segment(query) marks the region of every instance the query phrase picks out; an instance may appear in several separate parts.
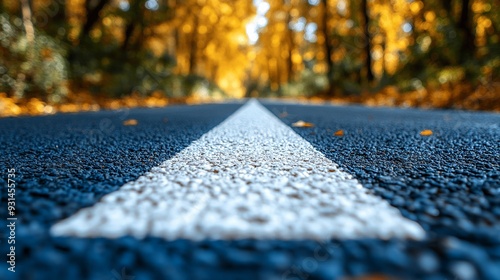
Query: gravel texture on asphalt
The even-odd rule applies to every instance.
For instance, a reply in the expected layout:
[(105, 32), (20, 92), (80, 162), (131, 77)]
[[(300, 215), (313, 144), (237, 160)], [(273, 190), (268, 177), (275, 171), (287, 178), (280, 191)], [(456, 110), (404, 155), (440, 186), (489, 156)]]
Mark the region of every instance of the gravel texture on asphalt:
[[(315, 123), (315, 128), (295, 128), (297, 132), (330, 159), (352, 174), (365, 186), (400, 210), (404, 216), (419, 223), (427, 231), (428, 239), (421, 241), (359, 239), (355, 240), (303, 241), (260, 240), (212, 241), (166, 240), (149, 236), (142, 240), (131, 237), (122, 237), (117, 239), (54, 237), (49, 234), (49, 227), (83, 207), (92, 205), (104, 195), (115, 190), (176, 154), (236, 110), (240, 105), (218, 105), (132, 110), (128, 112), (107, 112), (59, 115), (45, 117), (0, 119), (1, 170), (14, 167), (19, 180), (16, 189), (17, 216), (16, 239), (16, 274), (7, 271), (6, 261), (0, 264), (0, 279), (334, 279), (347, 275), (386, 274), (408, 279), (498, 279), (500, 274), (500, 252), (499, 219), (500, 215), (499, 162), (500, 117), (493, 114), (365, 108), (358, 107), (298, 106), (268, 103), (267, 107), (279, 116), (285, 109), (288, 115), (283, 121), (288, 125), (300, 119)], [(6, 217), (6, 192), (2, 192), (1, 218)], [(137, 126), (123, 126), (122, 121), (133, 118), (138, 120)], [(427, 137), (418, 135), (422, 129), (432, 129), (434, 134)], [(346, 131), (343, 137), (332, 136), (338, 128)], [(2, 241), (1, 252), (4, 257), (8, 249)], [(3, 173), (0, 182), (5, 187), (7, 177)]]
[[(410, 255), (406, 248), (393, 253), (414, 257), (413, 261), (400, 259), (401, 270), (406, 270), (405, 275), (420, 278), (427, 274), (432, 279), (500, 279), (500, 114), (454, 111), (374, 108), (355, 106), (297, 106), (269, 102), (266, 106), (288, 124), (303, 120), (314, 124), (314, 128), (295, 128), (294, 130), (330, 159), (355, 176), (363, 185), (399, 209), (404, 216), (419, 223), (427, 231), (428, 239), (422, 242), (412, 243), (393, 241), (402, 246), (416, 246)], [(381, 241), (372, 241), (373, 247), (364, 248), (364, 256), (369, 255), (379, 248)], [(430, 130), (434, 133), (429, 136), (419, 135), (424, 130)], [(343, 129), (343, 137), (333, 135)]]
[(231, 240), (242, 239), (318, 240), (372, 238), (386, 239), (393, 238), (423, 239), (426, 233), (418, 224), (402, 217), (400, 212), (383, 199), (372, 194), (348, 173), (339, 170), (337, 165), (328, 159), (256, 101), (251, 100), (222, 123), (170, 159), (155, 167), (139, 178), (124, 185), (120, 189), (105, 196), (96, 205), (81, 210), (74, 215), (54, 225), (51, 230), (52, 235), (65, 236), (114, 238), (128, 235), (140, 238), (147, 236), (161, 237), (167, 240), (184, 239), (194, 240), (217, 239)]

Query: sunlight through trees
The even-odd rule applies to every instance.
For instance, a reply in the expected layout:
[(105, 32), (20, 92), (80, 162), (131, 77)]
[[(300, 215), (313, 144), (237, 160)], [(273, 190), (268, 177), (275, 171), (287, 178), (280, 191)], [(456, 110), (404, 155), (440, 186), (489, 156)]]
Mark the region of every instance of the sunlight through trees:
[[(10, 97), (38, 97), (47, 102), (64, 101), (67, 95), (83, 93), (118, 97), (134, 93), (145, 96), (160, 93), (170, 98), (193, 96), (241, 97), (248, 96), (318, 96), (330, 98), (379, 91), (388, 86), (397, 87), (398, 92), (451, 88), (464, 83), (474, 86), (498, 83), (500, 70), (499, 43), (500, 16), (493, 0), (458, 0), (452, 1), (422, 0), (252, 0), (5, 0), (1, 2), (0, 91)], [(59, 71), (43, 73), (55, 60)]]

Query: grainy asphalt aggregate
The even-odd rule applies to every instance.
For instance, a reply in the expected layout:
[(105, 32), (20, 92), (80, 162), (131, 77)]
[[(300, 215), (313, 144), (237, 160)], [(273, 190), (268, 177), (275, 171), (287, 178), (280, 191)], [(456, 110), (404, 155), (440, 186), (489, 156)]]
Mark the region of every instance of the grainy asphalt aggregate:
[[(237, 110), (242, 104), (231, 104), (167, 107), (163, 109), (139, 109), (90, 113), (0, 119), (1, 183), (5, 191), (7, 168), (15, 168), (17, 177), (16, 196), (16, 274), (7, 271), (7, 262), (0, 263), (0, 279), (131, 279), (214, 279), (341, 279), (346, 276), (382, 274), (404, 279), (500, 279), (500, 115), (496, 114), (453, 111), (429, 111), (405, 109), (295, 105), (263, 101), (264, 105), (289, 125), (299, 120), (315, 123), (313, 128), (294, 128), (294, 130), (328, 158), (358, 179), (363, 185), (401, 211), (403, 216), (418, 223), (426, 230), (427, 238), (422, 241), (364, 239), (316, 241), (246, 240), (227, 241), (221, 240), (211, 241), (167, 240), (151, 237), (142, 240), (131, 237), (122, 237), (117, 239), (54, 237), (49, 234), (50, 227), (83, 207), (93, 205), (104, 195), (116, 190), (179, 152)], [(5, 204), (6, 192), (2, 191), (2, 206), (0, 215), (4, 221), (7, 214)], [(137, 126), (122, 126), (125, 119), (137, 119)], [(425, 129), (433, 130), (432, 136), (422, 136), (418, 133)], [(0, 247), (4, 258), (8, 249), (3, 241)], [(334, 131), (344, 130), (344, 136), (334, 136)]]

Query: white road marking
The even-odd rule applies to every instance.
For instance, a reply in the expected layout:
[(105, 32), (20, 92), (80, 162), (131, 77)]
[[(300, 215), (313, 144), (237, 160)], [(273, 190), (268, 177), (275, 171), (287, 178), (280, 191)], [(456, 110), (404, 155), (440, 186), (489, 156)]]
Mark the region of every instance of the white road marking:
[(148, 235), (165, 238), (169, 240), (183, 238), (196, 240), (207, 239), (314, 239), (399, 238), (422, 239), (426, 233), (417, 223), (403, 217), (398, 210), (363, 188), (357, 180), (345, 172), (258, 103), (252, 100), (223, 122), (169, 160), (134, 181), (127, 183), (118, 190), (103, 197), (101, 201), (54, 225), (50, 231), (57, 236), (100, 237), (114, 238), (126, 235), (142, 238)]

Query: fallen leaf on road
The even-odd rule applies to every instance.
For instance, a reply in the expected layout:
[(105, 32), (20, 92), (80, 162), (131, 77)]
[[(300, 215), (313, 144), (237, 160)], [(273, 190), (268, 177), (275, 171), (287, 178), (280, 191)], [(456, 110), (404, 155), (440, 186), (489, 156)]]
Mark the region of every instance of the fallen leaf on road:
[(336, 136), (340, 136), (338, 137), (344, 136), (344, 131), (342, 130), (338, 130), (332, 135)]
[(138, 121), (135, 119), (130, 119), (123, 121), (123, 125), (126, 126), (134, 126), (138, 124)]
[(425, 129), (427, 130), (422, 130), (420, 133), (421, 136), (431, 136), (433, 134), (432, 130), (431, 130)]
[(293, 127), (303, 127), (305, 128), (314, 127), (314, 124), (312, 123), (307, 122), (300, 120), (292, 124)]
[(279, 114), (279, 117), (281, 118), (285, 118), (289, 115), (288, 114), (287, 112), (283, 112)]

